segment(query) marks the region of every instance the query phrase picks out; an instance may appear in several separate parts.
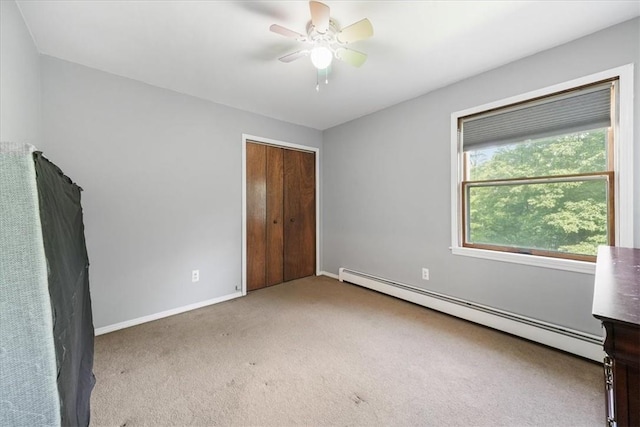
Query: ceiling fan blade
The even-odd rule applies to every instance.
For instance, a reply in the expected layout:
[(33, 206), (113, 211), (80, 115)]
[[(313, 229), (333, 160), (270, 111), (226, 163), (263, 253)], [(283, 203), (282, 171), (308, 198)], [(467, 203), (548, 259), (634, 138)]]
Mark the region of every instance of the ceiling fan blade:
[(350, 43), (365, 39), (371, 37), (373, 34), (373, 28), (371, 22), (366, 18), (365, 18), (353, 24), (342, 29), (337, 35), (337, 40), (341, 43)]
[(361, 52), (350, 49), (344, 48), (339, 48), (336, 52), (336, 58), (356, 67), (363, 65), (367, 58), (367, 55)]
[(310, 1), (309, 3), (312, 20), (312, 24), (319, 33), (324, 34), (327, 30), (329, 26), (330, 14), (330, 10), (329, 6), (317, 1)]
[(298, 59), (309, 54), (309, 50), (302, 50), (283, 56), (278, 59), (282, 62), (288, 63)]
[(302, 41), (306, 40), (306, 36), (297, 32), (281, 26), (276, 24), (274, 24), (270, 26), (270, 30), (275, 33), (285, 36), (285, 37), (294, 38), (298, 40)]

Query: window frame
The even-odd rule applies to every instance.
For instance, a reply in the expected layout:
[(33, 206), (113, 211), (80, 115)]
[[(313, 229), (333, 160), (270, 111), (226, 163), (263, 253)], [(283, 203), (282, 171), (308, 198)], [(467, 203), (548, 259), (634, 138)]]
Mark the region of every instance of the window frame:
[(499, 179), (479, 181), (462, 181), (462, 188), (462, 235), (462, 245), (466, 248), (473, 248), (541, 256), (556, 258), (573, 259), (581, 261), (595, 261), (596, 256), (546, 250), (486, 243), (472, 243), (467, 241), (467, 227), (463, 225), (470, 225), (467, 221), (468, 207), (466, 202), (469, 198), (466, 194), (470, 188), (479, 187), (491, 187), (511, 185), (523, 185), (541, 183), (584, 182), (594, 180), (604, 180), (607, 187), (607, 218), (608, 228), (607, 233), (609, 240), (609, 244), (615, 245), (615, 199), (614, 171), (603, 171), (568, 175), (553, 175), (540, 177), (524, 178)]
[(567, 259), (563, 257), (552, 256), (544, 251), (532, 251), (528, 252), (496, 250), (489, 245), (464, 245), (465, 234), (463, 184), (465, 177), (465, 165), (463, 148), (458, 131), (458, 123), (461, 118), (544, 97), (610, 79), (618, 79), (618, 91), (616, 100), (618, 111), (612, 124), (614, 141), (608, 145), (613, 151), (613, 166), (613, 170), (609, 185), (614, 187), (613, 225), (614, 229), (612, 240), (617, 246), (633, 247), (633, 63), (508, 98), (460, 111), (451, 114), (451, 180), (452, 254), (535, 266), (591, 274), (595, 274), (595, 263), (593, 259)]

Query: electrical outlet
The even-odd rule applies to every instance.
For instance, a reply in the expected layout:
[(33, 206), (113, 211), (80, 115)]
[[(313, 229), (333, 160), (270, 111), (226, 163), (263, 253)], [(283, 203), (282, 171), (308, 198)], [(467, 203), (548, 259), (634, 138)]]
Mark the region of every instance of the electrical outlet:
[(429, 269), (427, 268), (422, 268), (422, 279), (425, 280), (429, 280)]
[(192, 270), (192, 282), (194, 282), (194, 283), (199, 281), (199, 270)]

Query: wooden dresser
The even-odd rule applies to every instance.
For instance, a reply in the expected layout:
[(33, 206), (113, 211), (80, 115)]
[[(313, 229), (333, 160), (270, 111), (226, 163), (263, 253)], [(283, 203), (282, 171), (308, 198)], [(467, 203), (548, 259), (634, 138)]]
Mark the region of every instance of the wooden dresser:
[(596, 268), (594, 295), (592, 314), (601, 321), (606, 333), (604, 348), (607, 355), (604, 362), (605, 374), (605, 385), (607, 412), (607, 425), (620, 427), (633, 426), (640, 426), (640, 249), (601, 246), (598, 252)]

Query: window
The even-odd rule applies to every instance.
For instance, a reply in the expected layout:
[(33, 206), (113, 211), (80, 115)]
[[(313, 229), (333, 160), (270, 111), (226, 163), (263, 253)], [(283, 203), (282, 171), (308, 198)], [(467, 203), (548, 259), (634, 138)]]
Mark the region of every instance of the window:
[(556, 263), (593, 263), (599, 245), (617, 245), (620, 229), (630, 222), (630, 217), (623, 225), (619, 224), (621, 204), (617, 198), (633, 193), (620, 193), (620, 155), (625, 151), (616, 145), (622, 143), (619, 137), (619, 76), (612, 77), (517, 99), (516, 102), (506, 102), (452, 114), (452, 124), (455, 128), (455, 198), (454, 253), (539, 265), (541, 259), (557, 268), (564, 268)]

